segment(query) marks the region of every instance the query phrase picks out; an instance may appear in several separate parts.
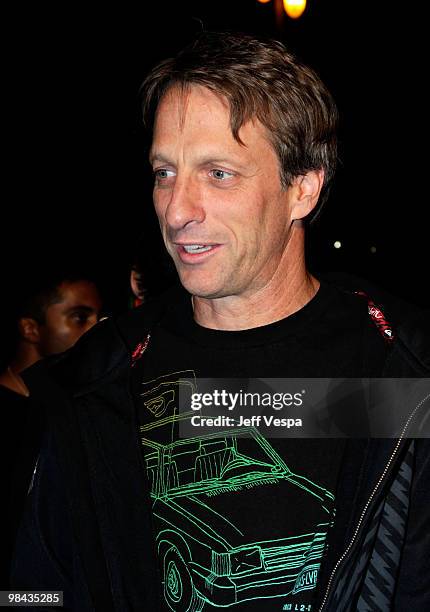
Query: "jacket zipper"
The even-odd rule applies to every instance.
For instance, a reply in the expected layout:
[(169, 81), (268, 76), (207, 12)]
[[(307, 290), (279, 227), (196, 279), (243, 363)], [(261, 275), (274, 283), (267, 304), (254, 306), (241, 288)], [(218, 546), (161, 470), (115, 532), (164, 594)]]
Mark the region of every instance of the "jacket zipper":
[(360, 516), (357, 526), (351, 539), (347, 547), (344, 552), (338, 560), (335, 565), (330, 576), (327, 587), (319, 612), (322, 612), (328, 598), (329, 593), (335, 574), (352, 547), (359, 531), (365, 515), (378, 489), (383, 481), (394, 458), (398, 451), (399, 447), (410, 424), (416, 413), (419, 409), (430, 397), (430, 393), (422, 399), (410, 414), (393, 451), (379, 479), (366, 503), (364, 508)]

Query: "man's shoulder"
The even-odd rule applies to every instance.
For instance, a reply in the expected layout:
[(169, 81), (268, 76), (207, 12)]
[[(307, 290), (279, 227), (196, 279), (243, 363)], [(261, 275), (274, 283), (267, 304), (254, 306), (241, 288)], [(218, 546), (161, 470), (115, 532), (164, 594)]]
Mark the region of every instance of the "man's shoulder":
[(408, 315), (398, 327), (398, 342), (410, 358), (411, 362), (416, 362), (421, 375), (430, 376), (430, 321), (429, 319), (430, 313), (422, 311), (416, 311)]
[(343, 273), (332, 273), (324, 275), (323, 280), (336, 287), (342, 292), (350, 295), (350, 300), (367, 300), (369, 320), (372, 320), (372, 309), (376, 308), (392, 331), (394, 337), (393, 342), (396, 358), (408, 361), (419, 375), (427, 375), (430, 371), (430, 313), (422, 308), (403, 299), (398, 297), (374, 283), (365, 279)]
[(383, 288), (374, 282), (358, 276), (341, 272), (327, 272), (321, 275), (322, 280), (335, 287), (343, 293), (352, 296), (359, 294), (364, 294), (373, 302), (386, 309), (396, 320), (401, 319), (413, 312), (419, 312), (421, 309), (410, 302), (399, 297)]

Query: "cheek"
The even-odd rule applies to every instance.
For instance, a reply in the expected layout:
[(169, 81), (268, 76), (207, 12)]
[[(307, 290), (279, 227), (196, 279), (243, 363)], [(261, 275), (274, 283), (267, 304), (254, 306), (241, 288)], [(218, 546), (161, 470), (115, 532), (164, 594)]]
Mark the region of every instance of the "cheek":
[(161, 205), (157, 206), (154, 205), (155, 212), (157, 216), (159, 226), (161, 234), (166, 245), (166, 247), (168, 246), (167, 242), (167, 223), (165, 219), (166, 207), (162, 207)]
[(66, 325), (59, 327), (54, 331), (52, 336), (54, 341), (62, 345), (63, 349), (64, 350), (73, 343), (75, 335), (73, 329)]
[(58, 338), (64, 336), (67, 332), (66, 318), (52, 311), (46, 321), (45, 330), (45, 336), (47, 339), (54, 338)]
[(58, 342), (65, 343), (69, 342), (69, 339), (75, 335), (75, 331), (73, 325), (67, 320), (62, 318), (58, 318), (54, 323), (52, 323), (49, 329), (50, 335), (53, 341)]
[(61, 329), (57, 330), (57, 339), (58, 343), (62, 345), (62, 350), (66, 350), (75, 344), (79, 339), (91, 326), (91, 325), (84, 326), (71, 323), (64, 325)]
[(242, 249), (254, 249), (261, 241), (264, 236), (268, 233), (267, 220), (265, 216), (263, 206), (259, 203), (245, 200), (240, 202), (236, 202), (232, 210), (233, 211), (229, 218), (224, 221), (234, 236), (238, 244), (240, 244)]
[(166, 193), (161, 193), (158, 190), (153, 192), (153, 199), (154, 209), (157, 216), (159, 220), (160, 224), (164, 222), (165, 214), (167, 208), (168, 202), (168, 198), (166, 197)]
[(71, 345), (75, 343), (87, 330), (89, 328), (84, 328), (81, 327), (77, 328), (73, 328), (69, 329), (67, 333), (65, 334), (64, 339), (68, 341)]
[(53, 328), (51, 329), (46, 329), (41, 340), (40, 346), (42, 354), (45, 356), (61, 352), (68, 348), (68, 337), (67, 333), (64, 333), (64, 330), (57, 328)]

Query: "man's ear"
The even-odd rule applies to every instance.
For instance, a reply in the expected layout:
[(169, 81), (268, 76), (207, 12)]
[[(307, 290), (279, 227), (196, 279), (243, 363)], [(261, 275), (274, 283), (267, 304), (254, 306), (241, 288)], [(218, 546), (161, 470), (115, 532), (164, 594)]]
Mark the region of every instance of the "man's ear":
[(299, 176), (294, 179), (291, 189), (293, 199), (292, 202), (292, 213), (291, 217), (292, 221), (303, 219), (312, 211), (317, 204), (324, 181), (324, 170), (320, 169), (321, 170), (313, 170), (308, 172), (304, 175)]
[(37, 344), (40, 340), (40, 330), (39, 323), (35, 320), (29, 317), (21, 317), (18, 322), (18, 328), (21, 338), (33, 344)]

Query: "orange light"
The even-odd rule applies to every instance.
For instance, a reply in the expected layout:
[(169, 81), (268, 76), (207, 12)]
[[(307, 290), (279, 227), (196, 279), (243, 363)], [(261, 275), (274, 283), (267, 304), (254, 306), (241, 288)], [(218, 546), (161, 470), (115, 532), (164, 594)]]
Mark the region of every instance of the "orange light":
[(259, 0), (257, 1), (263, 4), (270, 2), (270, 0)]
[(294, 19), (299, 18), (303, 13), (306, 7), (306, 0), (283, 0), (284, 9), (288, 16)]

